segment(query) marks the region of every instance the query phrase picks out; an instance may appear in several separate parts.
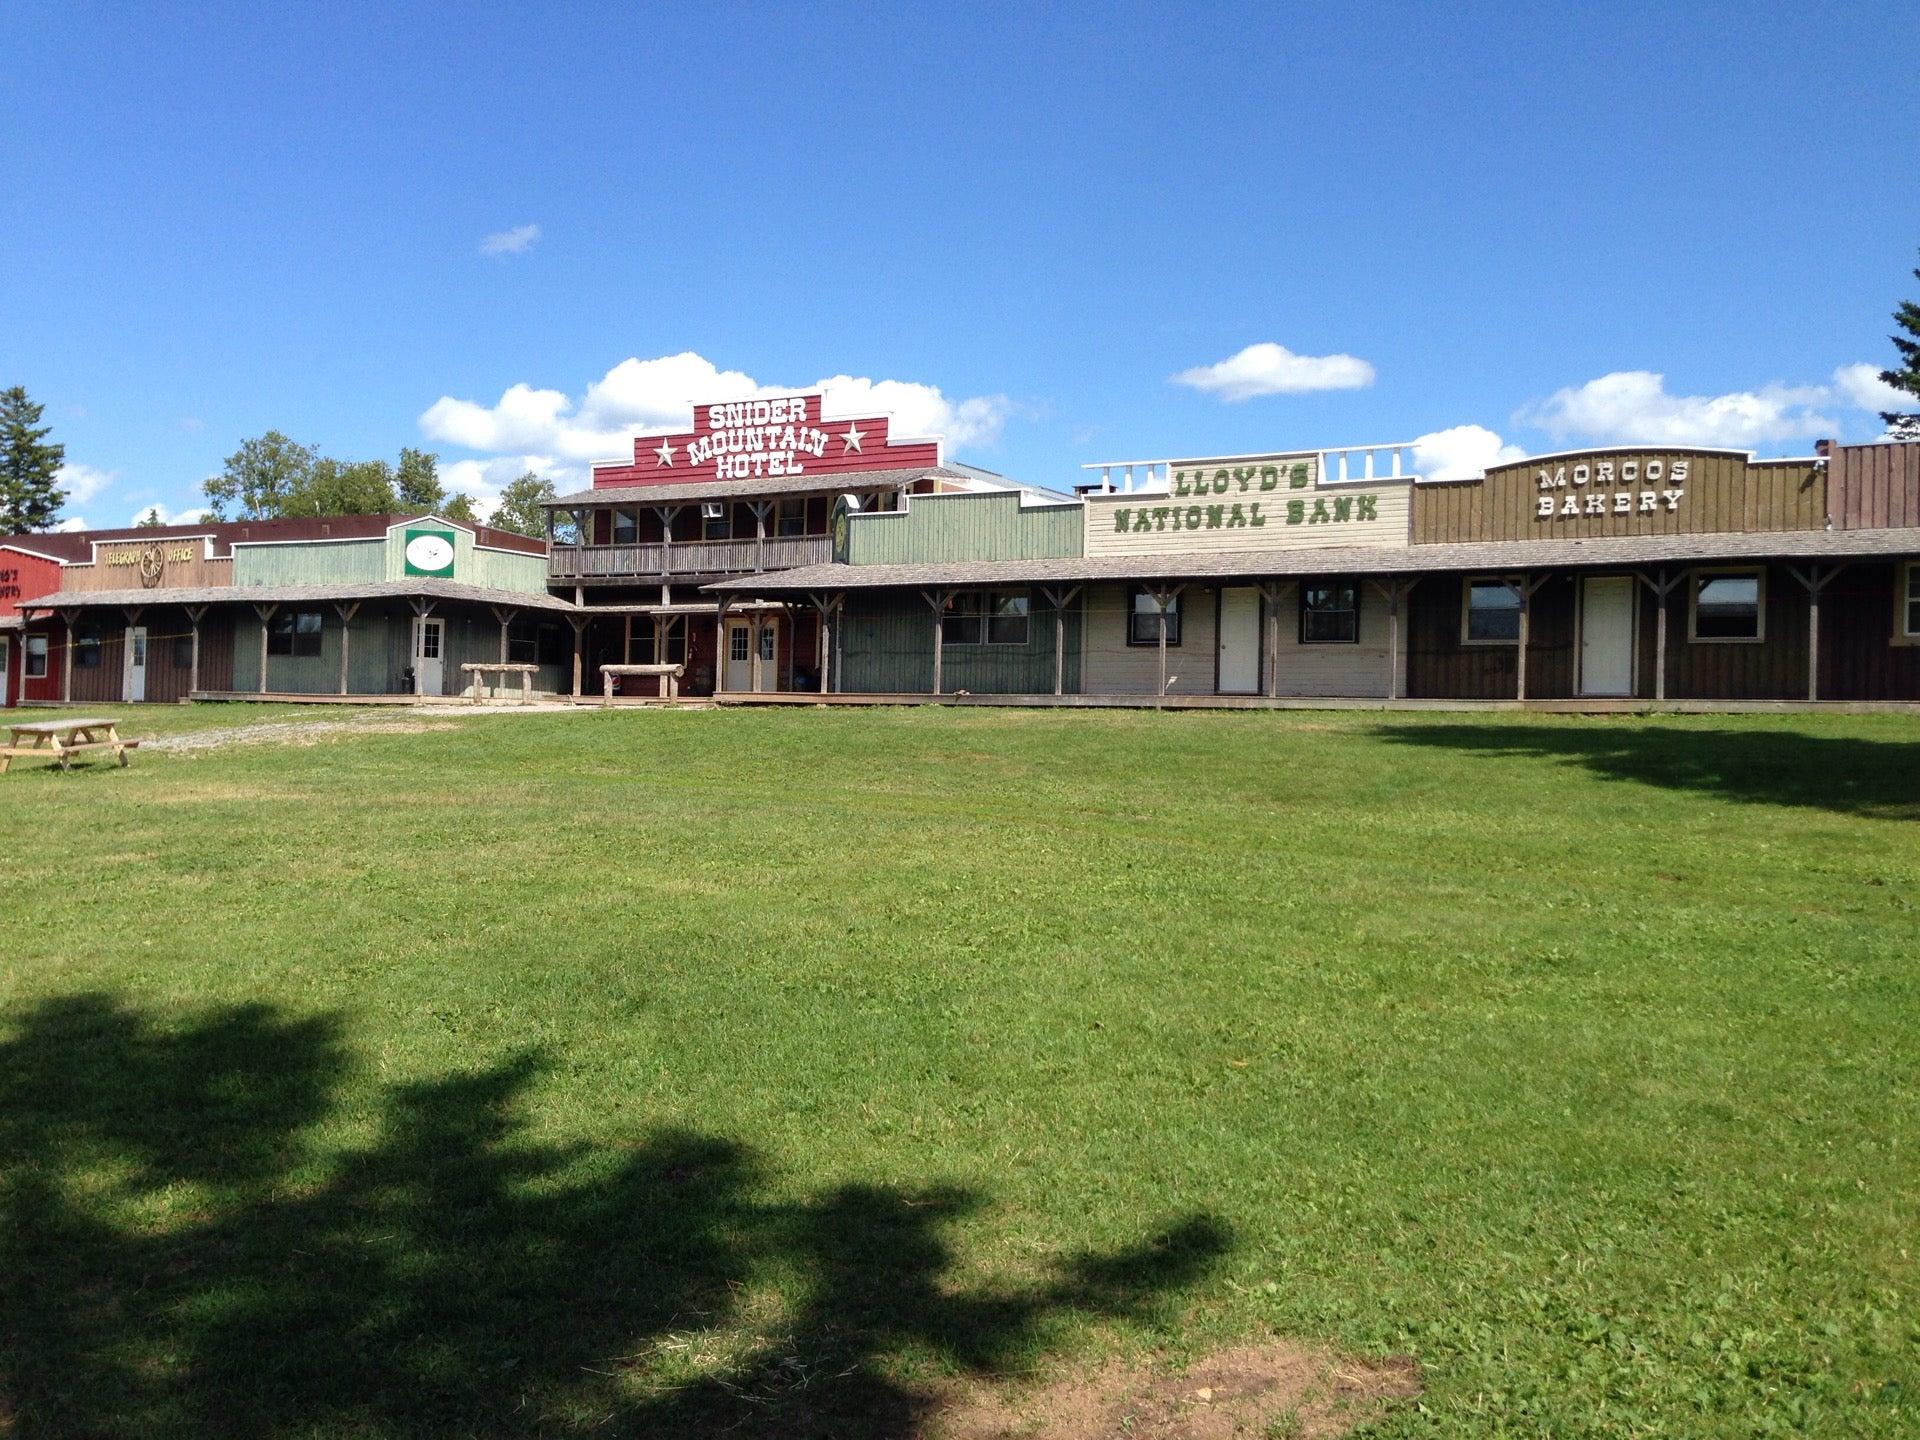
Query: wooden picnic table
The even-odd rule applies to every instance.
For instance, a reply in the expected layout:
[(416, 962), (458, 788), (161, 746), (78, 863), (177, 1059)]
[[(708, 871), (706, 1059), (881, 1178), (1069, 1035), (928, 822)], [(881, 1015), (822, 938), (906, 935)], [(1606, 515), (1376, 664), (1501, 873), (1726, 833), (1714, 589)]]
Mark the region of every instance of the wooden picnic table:
[(117, 734), (117, 720), (103, 718), (74, 718), (50, 721), (9, 723), (10, 744), (0, 749), (0, 774), (5, 774), (14, 758), (36, 755), (58, 760), (62, 771), (68, 770), (73, 754), (109, 749), (122, 767), (128, 765), (127, 752), (140, 747), (140, 740), (121, 740)]
[(656, 677), (660, 680), (660, 698), (672, 701), (678, 699), (678, 685), (686, 666), (681, 663), (609, 664), (599, 666), (602, 676), (602, 705), (610, 705), (615, 680), (621, 676)]
[[(461, 665), (461, 669), (472, 677), (471, 682), (472, 692), (471, 703), (478, 704), (481, 698), (481, 672), (488, 672), (503, 677), (508, 674), (518, 673), (521, 680), (522, 703), (533, 704), (533, 680), (539, 668), (537, 664), (518, 662), (466, 662)], [(494, 688), (496, 693), (501, 686), (497, 683)]]

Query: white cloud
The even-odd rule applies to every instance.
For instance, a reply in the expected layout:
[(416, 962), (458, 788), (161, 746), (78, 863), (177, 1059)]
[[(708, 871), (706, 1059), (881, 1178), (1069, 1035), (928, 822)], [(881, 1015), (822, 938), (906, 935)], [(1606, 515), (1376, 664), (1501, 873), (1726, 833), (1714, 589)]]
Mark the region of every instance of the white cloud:
[(441, 465), (438, 476), (448, 495), (464, 492), (472, 501), (476, 515), (484, 522), (490, 519), (499, 504), (501, 492), (505, 486), (529, 471), (554, 481), (558, 489), (563, 481), (585, 478), (567, 467), (559, 466), (547, 456), (526, 454), (496, 456), (484, 459), (464, 458)]
[(1347, 354), (1320, 356), (1299, 355), (1276, 343), (1263, 342), (1250, 345), (1216, 364), (1187, 369), (1170, 377), (1171, 382), (1212, 394), (1231, 403), (1266, 395), (1366, 388), (1374, 382), (1376, 370), (1370, 363)]
[(1695, 444), (1737, 448), (1834, 434), (1836, 421), (1814, 408), (1834, 398), (1826, 387), (1771, 384), (1757, 389), (1710, 396), (1676, 396), (1665, 392), (1663, 375), (1647, 371), (1612, 372), (1579, 386), (1560, 389), (1545, 401), (1517, 412), (1515, 422), (1536, 427), (1558, 440), (1571, 438), (1624, 443)]
[(539, 224), (527, 224), (486, 235), (480, 244), (480, 254), (496, 258), (527, 253), (541, 236), (541, 230)]
[(1833, 373), (1834, 387), (1845, 400), (1861, 409), (1875, 412), (1908, 410), (1920, 403), (1915, 397), (1900, 391), (1880, 378), (1882, 367), (1862, 362), (1839, 366)]
[(838, 375), (800, 386), (765, 384), (738, 370), (724, 370), (692, 351), (643, 360), (631, 356), (588, 385), (577, 404), (565, 392), (518, 383), (508, 388), (494, 406), (444, 395), (419, 416), (420, 427), (429, 438), (492, 458), (456, 461), (442, 469), (448, 487), (497, 496), (498, 488), (529, 468), (563, 486), (586, 478), (586, 462), (629, 456), (634, 435), (690, 429), (695, 404), (823, 389), (827, 414), (866, 413), (890, 415), (893, 433), (904, 438), (939, 434), (955, 447), (992, 444), (1013, 408), (1005, 395), (948, 398), (936, 385)]
[(203, 508), (192, 507), (176, 511), (170, 510), (165, 504), (151, 504), (140, 507), (130, 518), (127, 524), (136, 525), (145, 520), (150, 512), (157, 512), (161, 525), (178, 525), (199, 523), (207, 518), (207, 511)]
[(1523, 459), (1526, 453), (1523, 448), (1503, 441), (1500, 435), (1480, 425), (1467, 424), (1421, 435), (1414, 442), (1414, 473), (1428, 480), (1454, 480), (1480, 477), (1489, 467)]
[(61, 466), (56, 478), (57, 485), (66, 492), (69, 503), (85, 503), (100, 494), (118, 478), (118, 472), (102, 470), (82, 463), (69, 462)]
[(91, 528), (85, 517), (77, 516), (70, 516), (60, 520), (53, 527), (54, 533), (69, 533), (86, 530)]

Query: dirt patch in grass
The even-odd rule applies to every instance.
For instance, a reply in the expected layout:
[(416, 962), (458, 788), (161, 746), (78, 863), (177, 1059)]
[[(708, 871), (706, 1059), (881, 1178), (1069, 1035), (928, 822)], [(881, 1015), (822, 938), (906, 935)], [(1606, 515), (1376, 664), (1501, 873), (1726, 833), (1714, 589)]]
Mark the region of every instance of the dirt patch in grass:
[(1159, 1362), (1111, 1362), (1091, 1374), (1069, 1375), (1014, 1392), (986, 1391), (958, 1385), (943, 1397), (926, 1432), (930, 1440), (1102, 1440), (1123, 1436), (1131, 1440), (1227, 1440), (1231, 1437), (1313, 1440), (1342, 1436), (1379, 1417), (1391, 1404), (1420, 1394), (1418, 1366), (1407, 1356), (1368, 1362), (1293, 1343), (1272, 1341), (1221, 1350), (1178, 1371)]
[(406, 735), (458, 729), (458, 720), (406, 720), (370, 719), (279, 722), (212, 729), (146, 741), (145, 748), (176, 754), (187, 754), (237, 745), (274, 744), (308, 747), (337, 736), (352, 734)]

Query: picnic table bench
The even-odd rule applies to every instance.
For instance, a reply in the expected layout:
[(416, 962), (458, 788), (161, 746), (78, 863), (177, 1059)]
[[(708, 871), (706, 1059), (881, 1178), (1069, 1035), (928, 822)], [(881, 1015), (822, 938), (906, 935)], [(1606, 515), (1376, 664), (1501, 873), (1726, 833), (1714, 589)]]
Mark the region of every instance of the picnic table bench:
[(684, 663), (643, 663), (639, 664), (604, 664), (599, 667), (602, 675), (602, 705), (610, 705), (615, 681), (622, 676), (656, 677), (660, 680), (661, 698), (677, 701), (679, 681), (685, 670)]
[(471, 676), (471, 703), (480, 703), (482, 685), (481, 672), (488, 672), (500, 677), (494, 688), (496, 694), (503, 685), (505, 675), (518, 672), (521, 682), (522, 703), (533, 704), (533, 681), (539, 667), (531, 663), (487, 662), (466, 662), (461, 665), (461, 670)]
[(79, 753), (109, 750), (122, 767), (128, 764), (127, 752), (139, 747), (139, 740), (121, 740), (117, 734), (117, 720), (102, 718), (76, 718), (50, 721), (9, 723), (10, 739), (6, 747), (0, 747), (0, 774), (5, 774), (14, 758), (36, 755), (58, 760), (62, 771), (68, 770), (72, 756)]

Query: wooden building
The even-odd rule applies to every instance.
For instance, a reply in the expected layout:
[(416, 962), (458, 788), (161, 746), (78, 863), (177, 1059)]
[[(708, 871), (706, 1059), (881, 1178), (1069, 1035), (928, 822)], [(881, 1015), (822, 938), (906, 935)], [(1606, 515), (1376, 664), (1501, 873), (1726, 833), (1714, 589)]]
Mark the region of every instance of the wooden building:
[(544, 541), (430, 516), (350, 516), (31, 537), (33, 543), (56, 553), (57, 584), (24, 601), (22, 625), (37, 674), (25, 682), (28, 701), (169, 702), (192, 697), (458, 695), (470, 686), (463, 662), (536, 663), (539, 690), (563, 693), (572, 687), (576, 636), (570, 603), (547, 593)]
[(562, 497), (550, 507), (550, 584), (582, 609), (588, 677), (603, 664), (684, 663), (683, 692), (815, 690), (822, 684), (828, 622), (817, 608), (785, 596), (757, 597), (751, 585), (721, 597), (702, 588), (718, 580), (751, 578), (830, 561), (836, 508), (866, 515), (898, 511), (909, 496), (1007, 489), (997, 476), (944, 462), (940, 440), (895, 437), (885, 416), (827, 416), (823, 393), (698, 404), (691, 432), (636, 437), (631, 456), (593, 465), (591, 488)]
[[(847, 617), (829, 687), (840, 692), (1406, 700), (1587, 702), (1920, 701), (1920, 444), (1822, 445), (1812, 458), (1776, 460), (1703, 447), (1623, 446), (1535, 457), (1457, 482), (1417, 477), (1411, 445), (1109, 464), (1079, 498), (1080, 546), (1063, 543), (1071, 525), (1052, 517), (1053, 544), (1035, 546), (1023, 511), (981, 512), (994, 522), (956, 546), (944, 499), (915, 498), (902, 516), (850, 515), (835, 560), (765, 578), (753, 593), (798, 598)], [(723, 596), (748, 588), (735, 579), (710, 587)]]

